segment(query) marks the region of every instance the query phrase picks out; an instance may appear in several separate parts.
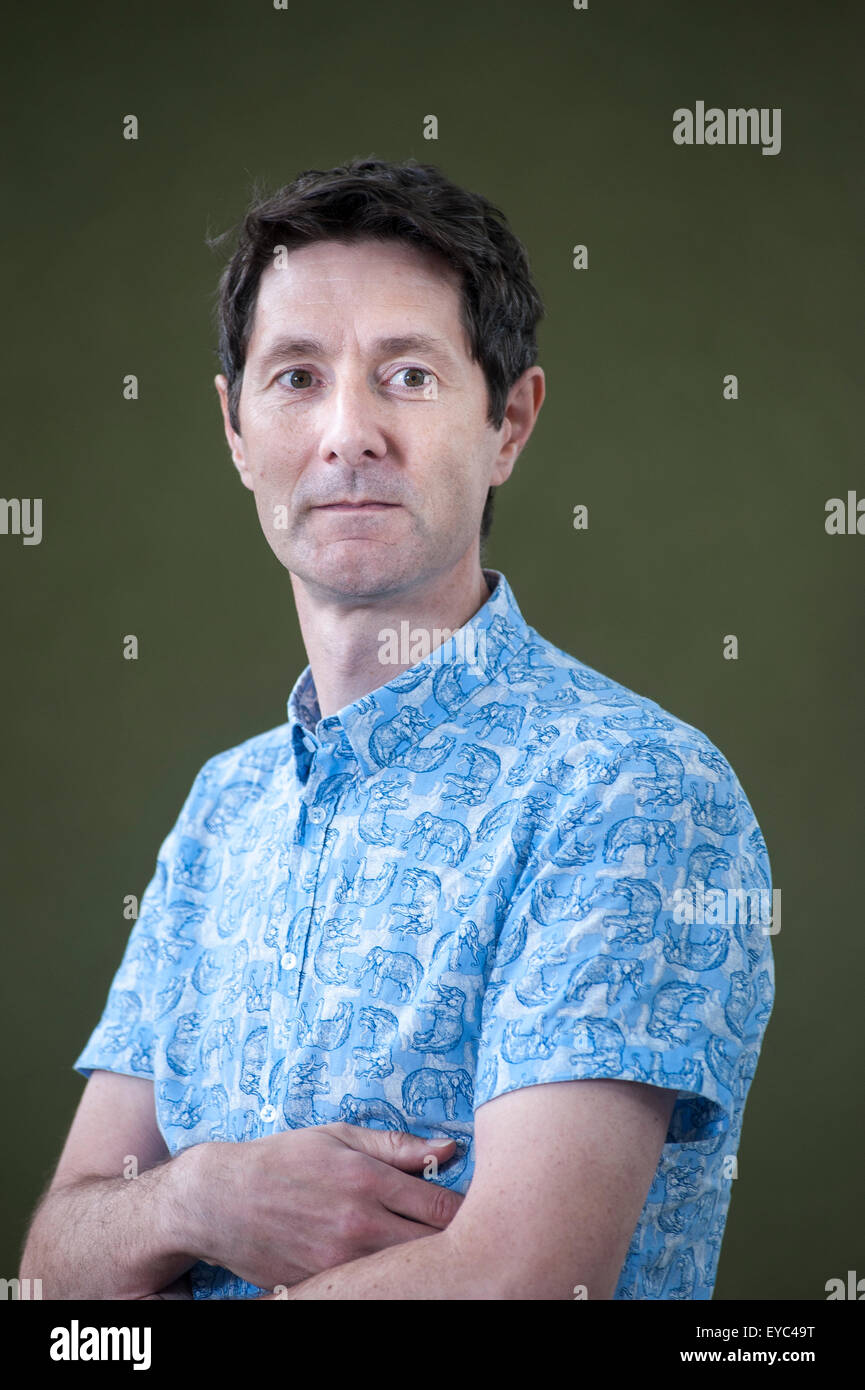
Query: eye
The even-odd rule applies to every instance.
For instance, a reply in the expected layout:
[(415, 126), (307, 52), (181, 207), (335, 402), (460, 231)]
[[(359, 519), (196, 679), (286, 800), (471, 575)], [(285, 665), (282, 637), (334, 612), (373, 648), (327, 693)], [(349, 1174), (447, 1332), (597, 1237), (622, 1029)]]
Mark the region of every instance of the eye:
[[(290, 369), (280, 374), (278, 380), (281, 381), (285, 377), (289, 377), (292, 388), (304, 388), (313, 381), (312, 374), (308, 369), (298, 368)], [(309, 383), (302, 381), (298, 382), (295, 378), (302, 377), (309, 378)]]
[[(426, 369), (416, 366), (409, 366), (398, 369), (390, 379), (397, 380), (403, 376), (402, 386), (415, 392), (423, 390), (429, 382), (435, 381), (435, 375)], [(313, 372), (305, 368), (287, 369), (276, 378), (279, 383), (284, 385), (287, 377), (287, 384), (293, 392), (302, 392), (308, 389), (314, 382)]]
[(433, 374), (425, 369), (417, 366), (402, 367), (393, 375), (396, 377), (408, 375), (414, 379), (407, 381), (404, 380), (402, 384), (415, 390), (424, 388), (427, 383), (426, 378), (433, 379)]

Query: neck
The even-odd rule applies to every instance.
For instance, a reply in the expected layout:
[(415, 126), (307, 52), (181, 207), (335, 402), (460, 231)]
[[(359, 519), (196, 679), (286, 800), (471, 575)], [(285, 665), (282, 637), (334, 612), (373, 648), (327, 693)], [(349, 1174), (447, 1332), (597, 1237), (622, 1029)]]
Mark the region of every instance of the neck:
[(378, 634), (387, 629), (399, 636), (406, 621), (409, 633), (426, 635), (425, 654), (442, 644), (442, 640), (469, 621), (491, 595), (475, 551), (465, 562), (412, 588), (387, 595), (358, 597), (320, 594), (295, 575), (291, 575), (298, 617), (323, 719), (382, 686), (421, 660), (423, 655), (409, 656), (404, 643), (396, 642), (397, 660), (392, 660), (394, 643), (388, 648)]

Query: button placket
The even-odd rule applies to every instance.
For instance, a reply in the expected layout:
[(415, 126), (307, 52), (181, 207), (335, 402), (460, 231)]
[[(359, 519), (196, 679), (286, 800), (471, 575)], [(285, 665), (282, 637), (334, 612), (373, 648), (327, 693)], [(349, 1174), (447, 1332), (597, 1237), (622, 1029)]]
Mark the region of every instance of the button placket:
[[(320, 789), (340, 766), (340, 759), (335, 755), (334, 746), (337, 740), (329, 738), (318, 750), (318, 765), (310, 776), (304, 798), (307, 802), (307, 819), (316, 829), (317, 849), (301, 846), (301, 854), (306, 850), (311, 868), (314, 857), (315, 866), (310, 914), (311, 923), (318, 901), (322, 872), (322, 863), (327, 852), (327, 835), (342, 798), (330, 799), (323, 805), (312, 805)], [(309, 928), (304, 939), (301, 957), (297, 964), (298, 975), (295, 998), (300, 1000), (306, 973), (307, 950), (309, 935)], [(333, 720), (327, 726), (329, 733), (339, 721)]]
[[(313, 892), (312, 901), (300, 907), (296, 905), (287, 926), (288, 932), (300, 911), (306, 911), (308, 917), (305, 941), (293, 943), (287, 935), (279, 962), (281, 974), (290, 977), (290, 987), (286, 992), (293, 1005), (297, 1006), (301, 987), (302, 957), (305, 951), (313, 914), (315, 896)], [(326, 775), (316, 763), (316, 754), (320, 755), (322, 750), (311, 735), (304, 733), (302, 739), (305, 746), (314, 752), (309, 774), (300, 798), (301, 804), (305, 807), (307, 820), (317, 826), (319, 816), (313, 813), (321, 809), (311, 805)], [(292, 841), (291, 864), (292, 882), (299, 884), (306, 878), (311, 855), (306, 836), (302, 842)], [(297, 945), (301, 953), (301, 958), (293, 948), (292, 944)]]

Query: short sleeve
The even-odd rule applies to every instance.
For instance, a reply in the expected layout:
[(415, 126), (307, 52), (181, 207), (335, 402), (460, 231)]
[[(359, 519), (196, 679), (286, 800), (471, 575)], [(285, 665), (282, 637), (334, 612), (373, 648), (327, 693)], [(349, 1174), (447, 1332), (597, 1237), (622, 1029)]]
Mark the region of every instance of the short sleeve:
[(87, 1078), (95, 1068), (153, 1080), (157, 1022), (173, 1008), (178, 985), (182, 986), (182, 954), (193, 944), (187, 935), (197, 908), (191, 903), (173, 902), (169, 912), (169, 884), (184, 880), (200, 858), (200, 847), (185, 834), (195, 806), (199, 803), (208, 778), (210, 762), (200, 770), (174, 826), (159, 849), (155, 871), (141, 898), (138, 916), (131, 930), (100, 1020), (74, 1065), (74, 1069)]
[(677, 1090), (666, 1142), (691, 1143), (725, 1133), (740, 1117), (774, 996), (771, 881), (768, 856), (755, 816), (732, 769), (717, 749), (695, 731), (694, 742), (647, 737), (605, 752), (567, 758), (576, 769), (575, 791), (547, 802), (516, 892), (498, 934), (485, 992), (475, 1087), (475, 1108), (500, 1094), (534, 1084), (586, 1078), (618, 1078)]

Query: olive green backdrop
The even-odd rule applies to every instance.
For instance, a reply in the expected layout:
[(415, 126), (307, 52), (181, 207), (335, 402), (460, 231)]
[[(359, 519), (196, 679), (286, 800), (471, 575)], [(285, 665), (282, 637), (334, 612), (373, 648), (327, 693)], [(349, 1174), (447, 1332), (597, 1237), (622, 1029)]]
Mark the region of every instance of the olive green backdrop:
[[(26, 1220), (54, 1165), (84, 1084), (70, 1068), (99, 1017), (131, 925), (121, 914), (123, 895), (142, 892), (195, 774), (207, 757), (284, 720), (286, 698), (305, 660), (287, 577), (261, 535), (251, 495), (238, 482), (224, 442), (214, 385), (213, 293), (222, 261), (204, 243), (241, 217), (254, 179), (272, 187), (360, 154), (429, 161), (501, 206), (527, 247), (547, 309), (539, 344), (549, 392), (533, 438), (501, 492), (486, 563), (507, 573), (526, 617), (554, 642), (701, 728), (732, 761), (764, 830), (784, 911), (775, 949), (778, 994), (749, 1102), (715, 1297), (824, 1299), (827, 1279), (865, 1268), (862, 1179), (862, 583), (865, 537), (826, 535), (826, 499), (865, 489), (859, 406), (863, 293), (859, 60), (863, 25), (855, 4), (592, 2), (582, 13), (568, 0), (302, 4), (186, 3), (49, 5), (7, 18), (2, 493), (44, 499), (42, 544), (0, 535), (3, 594), (3, 1083), (2, 1276), (14, 1275)], [(782, 148), (674, 146), (672, 111), (696, 104), (782, 108)], [(140, 660), (121, 658), (125, 633), (138, 634)], [(122, 399), (125, 374), (139, 375), (140, 400)], [(739, 400), (721, 398), (725, 374), (739, 376)], [(589, 530), (573, 530), (574, 504), (589, 506)], [(739, 660), (722, 659), (724, 635), (739, 636)], [(575, 244), (588, 245), (589, 269), (571, 268)], [(140, 120), (138, 141), (121, 138), (126, 114)], [(426, 115), (438, 116), (438, 140), (422, 138)]]

